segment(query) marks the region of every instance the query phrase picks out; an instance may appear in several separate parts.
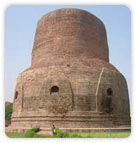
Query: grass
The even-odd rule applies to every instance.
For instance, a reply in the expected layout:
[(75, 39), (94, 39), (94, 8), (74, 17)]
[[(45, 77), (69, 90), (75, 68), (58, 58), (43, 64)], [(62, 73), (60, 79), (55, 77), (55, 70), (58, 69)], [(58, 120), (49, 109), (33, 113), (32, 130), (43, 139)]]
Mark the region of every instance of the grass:
[[(63, 132), (58, 134), (59, 135), (48, 136), (50, 135), (46, 136), (48, 135), (41, 135), (33, 136), (33, 138), (59, 138), (63, 137), (70, 138), (125, 138), (129, 136), (130, 135), (130, 131), (120, 131), (118, 132), (98, 132), (82, 133), (67, 133)], [(25, 133), (6, 133), (7, 136), (11, 138), (26, 138)]]
[(74, 134), (78, 136), (76, 137), (80, 136), (78, 137), (87, 138), (125, 138), (129, 136), (130, 135), (130, 131), (126, 131), (122, 132), (98, 132), (84, 133), (71, 133), (71, 136), (72, 134), (74, 138)]
[(23, 133), (6, 133), (7, 136), (11, 138), (25, 138), (25, 134)]

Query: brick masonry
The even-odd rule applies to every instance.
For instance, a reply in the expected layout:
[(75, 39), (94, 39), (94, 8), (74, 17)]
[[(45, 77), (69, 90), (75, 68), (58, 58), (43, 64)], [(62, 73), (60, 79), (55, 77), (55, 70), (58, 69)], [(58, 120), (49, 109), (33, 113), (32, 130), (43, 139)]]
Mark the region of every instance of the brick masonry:
[(32, 53), (32, 62), (31, 67), (22, 72), (18, 77), (15, 92), (14, 104), (12, 118), (11, 128), (29, 128), (37, 125), (44, 128), (51, 128), (53, 123), (57, 128), (76, 128), (77, 130), (81, 128), (113, 128), (125, 126), (130, 127), (130, 111), (127, 84), (124, 77), (114, 66), (109, 63), (108, 47), (105, 27), (102, 21), (93, 15), (83, 10), (75, 9), (59, 9), (45, 15), (38, 21)]

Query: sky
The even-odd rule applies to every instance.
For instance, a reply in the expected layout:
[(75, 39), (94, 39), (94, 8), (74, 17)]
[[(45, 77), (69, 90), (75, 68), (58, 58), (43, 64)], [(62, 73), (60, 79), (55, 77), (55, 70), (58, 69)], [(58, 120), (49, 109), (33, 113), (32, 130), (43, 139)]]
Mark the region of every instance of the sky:
[(125, 77), (127, 81), (129, 91), (130, 101), (131, 103), (131, 13), (128, 7), (119, 5), (104, 6), (104, 5), (97, 6), (97, 5), (59, 5), (32, 5), (14, 5), (8, 7), (5, 12), (5, 66), (4, 71), (5, 69), (4, 91), (5, 89), (5, 101), (9, 101), (13, 102), (14, 92), (15, 87), (17, 78), (19, 74), (30, 66), (31, 62), (31, 56), (33, 45), (35, 32), (38, 20), (45, 14), (51, 11), (61, 8), (77, 8), (85, 10), (93, 14), (103, 21), (105, 25), (107, 33), (108, 43), (109, 47), (109, 51), (110, 63), (114, 65)]

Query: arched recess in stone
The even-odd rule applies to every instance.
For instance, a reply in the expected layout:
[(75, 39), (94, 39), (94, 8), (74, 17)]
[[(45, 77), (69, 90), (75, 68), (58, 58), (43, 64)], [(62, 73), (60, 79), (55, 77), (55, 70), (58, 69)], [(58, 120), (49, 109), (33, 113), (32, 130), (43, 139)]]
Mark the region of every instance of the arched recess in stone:
[(18, 97), (18, 91), (16, 91), (15, 94), (15, 101)]
[(52, 86), (50, 89), (50, 94), (55, 94), (53, 93), (58, 94), (59, 92), (59, 87), (57, 86)]
[(61, 79), (55, 78), (51, 78), (53, 79), (48, 79), (44, 81), (40, 90), (39, 96), (40, 100), (42, 100), (43, 103), (41, 103), (42, 107), (47, 111), (55, 113), (65, 114), (68, 110), (69, 111), (73, 110), (74, 101), (74, 97), (71, 84), (69, 80), (65, 78), (59, 78)]
[(113, 94), (112, 88), (108, 88), (107, 90), (107, 94), (108, 96), (112, 96)]
[[(116, 86), (115, 84), (116, 82), (115, 83), (116, 78), (115, 77), (117, 76), (115, 76), (117, 72), (112, 71), (108, 69), (104, 68), (102, 72), (101, 73), (101, 78), (99, 80), (99, 85), (97, 95), (97, 111), (98, 111), (106, 113), (110, 113), (112, 112), (113, 104), (113, 100), (115, 97), (113, 96), (113, 92), (115, 90)], [(118, 94), (116, 93), (114, 93), (114, 94)]]
[(112, 98), (113, 94), (112, 96), (113, 93), (112, 88), (108, 88), (107, 90), (106, 101), (106, 112), (108, 113), (112, 113), (112, 109), (113, 111), (112, 106)]
[[(112, 110), (112, 114), (115, 115), (121, 114), (123, 115), (127, 115), (129, 110), (129, 103), (127, 89), (127, 87), (124, 76), (118, 72), (110, 70), (105, 68), (102, 73), (98, 90), (97, 99), (97, 111), (103, 112), (105, 113), (107, 112), (107, 108), (108, 104), (106, 106), (106, 102), (108, 102), (108, 97), (112, 99), (112, 103), (110, 103), (111, 105), (110, 104)], [(126, 102), (124, 103), (123, 104), (123, 99)]]

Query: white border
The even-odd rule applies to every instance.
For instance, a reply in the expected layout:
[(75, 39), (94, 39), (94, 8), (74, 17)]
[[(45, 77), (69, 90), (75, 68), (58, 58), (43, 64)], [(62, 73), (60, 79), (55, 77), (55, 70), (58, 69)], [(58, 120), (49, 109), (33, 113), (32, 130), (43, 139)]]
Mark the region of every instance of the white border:
[[(134, 90), (136, 87), (136, 85), (134, 81), (136, 81), (136, 75), (135, 77), (136, 69), (134, 66), (136, 65), (136, 49), (135, 51), (136, 45), (136, 40), (134, 39), (136, 31), (135, 24), (136, 26), (136, 6), (135, 1), (127, 0), (94, 0), (86, 0), (80, 1), (82, 0), (75, 0), (73, 3), (73, 0), (58, 0), (60, 1), (54, 0), (46, 1), (46, 2), (43, 0), (39, 0), (34, 2), (34, 0), (24, 0), (20, 1), (16, 0), (12, 0), (12, 3), (11, 2), (10, 0), (1, 0), (0, 9), (0, 16), (1, 20), (0, 25), (0, 35), (1, 33), (0, 40), (0, 45), (1, 43), (0, 50), (0, 94), (1, 97), (0, 102), (0, 142), (3, 143), (31, 143), (35, 142), (40, 143), (44, 143), (46, 142), (51, 143), (55, 142), (56, 143), (72, 143), (76, 142), (81, 143), (86, 143), (90, 142), (95, 143), (116, 143), (120, 142), (127, 143), (132, 143), (135, 141), (136, 135), (136, 104), (134, 104), (136, 100), (136, 95)], [(5, 15), (5, 11), (8, 6), (12, 4), (34, 5), (50, 5), (48, 4), (57, 5), (62, 5), (66, 4), (73, 5), (119, 5), (125, 5), (129, 7), (131, 11), (132, 19), (132, 35), (131, 33), (132, 39), (132, 102), (131, 109), (132, 115), (131, 113), (132, 119), (132, 132), (130, 137), (122, 139), (112, 139), (108, 138), (102, 139), (92, 139), (94, 138), (86, 139), (87, 138), (79, 139), (44, 139), (33, 139), (35, 138), (29, 139), (12, 139), (8, 138), (5, 136), (5, 132), (4, 123), (5, 123), (4, 118), (5, 111), (4, 106), (5, 108), (4, 101), (4, 41), (5, 35), (4, 30), (5, 26), (4, 25)]]

